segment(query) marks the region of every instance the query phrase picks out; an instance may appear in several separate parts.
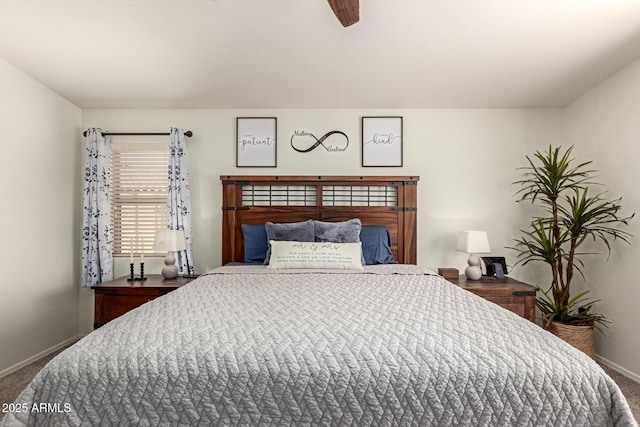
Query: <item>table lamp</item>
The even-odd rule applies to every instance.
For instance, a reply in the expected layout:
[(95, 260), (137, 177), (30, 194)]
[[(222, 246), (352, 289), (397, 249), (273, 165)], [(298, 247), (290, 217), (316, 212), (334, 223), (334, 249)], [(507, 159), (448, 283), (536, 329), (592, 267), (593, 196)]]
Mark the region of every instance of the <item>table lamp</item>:
[(175, 279), (178, 274), (178, 268), (175, 264), (175, 257), (173, 252), (184, 250), (186, 249), (186, 243), (183, 230), (173, 230), (165, 229), (157, 231), (153, 247), (153, 251), (166, 251), (167, 254), (164, 260), (165, 265), (162, 269), (161, 275), (166, 279)]
[(469, 253), (468, 266), (465, 270), (465, 276), (471, 280), (479, 280), (482, 276), (482, 272), (480, 266), (480, 258), (475, 254), (486, 253), (491, 253), (487, 233), (484, 231), (459, 231), (458, 235), (457, 248), (458, 251)]

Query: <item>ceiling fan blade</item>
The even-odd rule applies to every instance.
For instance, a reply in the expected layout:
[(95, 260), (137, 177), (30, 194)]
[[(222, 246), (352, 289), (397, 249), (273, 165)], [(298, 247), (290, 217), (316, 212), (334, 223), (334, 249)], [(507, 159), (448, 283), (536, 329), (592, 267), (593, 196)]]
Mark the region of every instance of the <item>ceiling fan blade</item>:
[(343, 26), (347, 27), (354, 24), (359, 21), (359, 0), (327, 0), (334, 13)]

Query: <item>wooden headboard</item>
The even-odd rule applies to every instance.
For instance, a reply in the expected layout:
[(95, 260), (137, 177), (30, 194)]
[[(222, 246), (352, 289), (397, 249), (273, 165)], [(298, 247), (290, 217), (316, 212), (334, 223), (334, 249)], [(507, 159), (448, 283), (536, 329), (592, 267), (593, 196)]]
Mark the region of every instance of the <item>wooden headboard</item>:
[(268, 221), (276, 223), (296, 222), (311, 219), (326, 221), (343, 221), (358, 217), (364, 225), (383, 225), (389, 230), (392, 240), (392, 252), (398, 263), (417, 264), (416, 228), (418, 176), (232, 176), (224, 175), (219, 177), (223, 184), (222, 229), (222, 265), (232, 262), (244, 262), (243, 236), (241, 229), (241, 224), (263, 224)]

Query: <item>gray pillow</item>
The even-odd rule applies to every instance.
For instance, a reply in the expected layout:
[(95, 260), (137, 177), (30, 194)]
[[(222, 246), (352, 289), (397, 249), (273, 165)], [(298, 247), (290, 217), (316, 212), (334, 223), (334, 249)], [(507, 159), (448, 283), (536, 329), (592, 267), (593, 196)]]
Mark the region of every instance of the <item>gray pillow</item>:
[(315, 241), (320, 242), (345, 243), (355, 243), (360, 242), (360, 233), (362, 225), (360, 220), (358, 218), (342, 222), (332, 222), (314, 221), (315, 235)]
[[(265, 223), (265, 229), (267, 236), (267, 241), (275, 240), (276, 241), (292, 241), (315, 242), (314, 220), (306, 220), (306, 221), (294, 223), (275, 223), (269, 222)], [(268, 265), (271, 254), (271, 245), (269, 245), (264, 262), (264, 265)]]
[[(315, 235), (315, 241), (318, 242), (345, 243), (359, 243), (362, 224), (360, 219), (356, 218), (347, 221), (339, 222), (332, 222), (314, 221)], [(364, 254), (361, 258), (362, 265), (365, 265)]]

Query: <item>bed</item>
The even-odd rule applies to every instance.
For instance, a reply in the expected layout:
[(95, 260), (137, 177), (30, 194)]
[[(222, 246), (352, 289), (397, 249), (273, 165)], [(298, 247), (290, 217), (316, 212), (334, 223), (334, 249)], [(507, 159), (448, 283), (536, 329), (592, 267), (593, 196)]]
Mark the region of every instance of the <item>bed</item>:
[[(349, 214), (342, 215), (340, 207), (295, 206), (292, 217), (285, 213), (294, 201), (283, 202), (282, 181), (290, 178), (295, 188), (306, 182), (302, 177), (246, 179), (223, 177), (224, 264), (174, 292), (148, 303), (104, 325), (52, 360), (20, 395), (13, 407), (26, 409), (6, 414), (1, 425), (428, 425), (577, 425), (636, 425), (626, 401), (615, 383), (587, 356), (524, 319), (451, 284), (438, 275), (405, 260), (415, 257), (415, 195), (417, 178), (388, 180), (360, 178), (362, 187), (396, 187), (389, 201), (362, 202), (359, 196), (339, 196)], [(360, 269), (333, 269), (319, 268), (275, 269), (267, 265), (244, 263), (243, 222), (257, 226), (274, 218), (279, 222), (327, 221), (327, 216), (339, 223), (359, 218), (362, 226), (388, 226), (393, 243), (388, 249), (402, 262), (367, 265)], [(346, 179), (312, 177), (313, 187), (335, 182), (345, 188)], [(383, 221), (369, 210), (390, 212)], [(279, 261), (279, 245), (273, 245), (272, 258)], [(314, 189), (315, 204), (327, 203)], [(51, 404), (40, 411), (32, 407), (43, 403)]]

